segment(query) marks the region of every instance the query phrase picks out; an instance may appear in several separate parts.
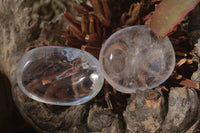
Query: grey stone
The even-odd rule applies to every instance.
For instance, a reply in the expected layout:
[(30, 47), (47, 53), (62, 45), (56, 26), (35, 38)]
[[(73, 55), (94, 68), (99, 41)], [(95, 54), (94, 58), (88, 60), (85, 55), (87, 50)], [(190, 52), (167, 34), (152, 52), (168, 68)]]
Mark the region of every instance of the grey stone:
[(134, 94), (132, 94), (131, 100), (126, 109), (127, 110), (123, 113), (126, 124), (127, 124), (126, 127), (127, 132), (133, 133), (134, 132), (144, 132), (153, 133), (159, 131), (160, 127), (161, 129), (162, 122), (166, 113), (165, 111), (166, 111), (164, 104), (164, 98), (162, 93), (160, 89), (155, 89), (157, 90), (151, 90), (139, 91), (139, 90)]
[(194, 89), (190, 88), (182, 87), (177, 87), (175, 88), (171, 88), (169, 95), (169, 101), (168, 112), (164, 122), (163, 123), (162, 128), (162, 132), (165, 133), (178, 133), (187, 131), (198, 119), (199, 121), (199, 99), (197, 93)]
[[(103, 108), (99, 107), (96, 105), (95, 105), (90, 109), (88, 118), (87, 123), (88, 127), (90, 131), (102, 131), (107, 132), (107, 131), (119, 133), (123, 133), (123, 126), (122, 121), (117, 117), (119, 116), (115, 114), (110, 110), (104, 110)], [(116, 129), (117, 128), (119, 129)]]

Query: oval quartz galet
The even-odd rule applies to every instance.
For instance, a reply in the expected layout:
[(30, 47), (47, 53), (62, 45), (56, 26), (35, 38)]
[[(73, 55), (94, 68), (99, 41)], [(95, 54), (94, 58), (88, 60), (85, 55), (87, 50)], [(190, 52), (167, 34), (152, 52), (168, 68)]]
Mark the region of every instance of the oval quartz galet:
[(99, 59), (100, 63), (100, 69), (103, 75), (108, 82), (116, 89), (124, 93), (134, 93), (138, 89), (142, 90), (146, 89), (150, 89), (155, 87), (162, 83), (169, 77), (173, 70), (175, 65), (175, 55), (173, 47), (168, 37), (161, 39), (157, 37), (153, 34), (148, 26), (144, 26), (134, 26), (122, 29), (118, 31), (109, 37), (103, 46), (101, 50)]
[(75, 105), (87, 102), (97, 95), (101, 89), (103, 85), (104, 80), (103, 76), (99, 73), (99, 62), (95, 57), (88, 53), (79, 49), (63, 47), (51, 46), (42, 47), (36, 48), (30, 51), (24, 55), (20, 61), (17, 71), (17, 77), (18, 83), (23, 92), (28, 96), (33, 99), (44, 103), (56, 105)]

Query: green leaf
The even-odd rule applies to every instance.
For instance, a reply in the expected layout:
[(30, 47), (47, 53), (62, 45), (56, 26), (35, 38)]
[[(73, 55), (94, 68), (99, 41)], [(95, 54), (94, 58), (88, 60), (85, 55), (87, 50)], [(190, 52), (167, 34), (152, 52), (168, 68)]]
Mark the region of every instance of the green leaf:
[(167, 36), (172, 30), (173, 32), (174, 27), (184, 19), (184, 18), (191, 10), (195, 8), (195, 7), (199, 2), (199, 0), (162, 0), (161, 2), (156, 9), (151, 19), (150, 26), (152, 30), (157, 36), (162, 38), (163, 37)]

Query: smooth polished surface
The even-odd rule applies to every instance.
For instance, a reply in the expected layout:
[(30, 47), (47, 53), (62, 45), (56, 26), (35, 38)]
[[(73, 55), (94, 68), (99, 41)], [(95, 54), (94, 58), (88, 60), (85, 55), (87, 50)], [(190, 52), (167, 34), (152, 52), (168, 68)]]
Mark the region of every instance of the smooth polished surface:
[(100, 63), (100, 69), (103, 74), (105, 78), (113, 87), (119, 91), (126, 93), (132, 93), (136, 91), (137, 88), (141, 90), (154, 88), (162, 83), (169, 77), (173, 70), (175, 65), (175, 56), (173, 46), (167, 36), (163, 39), (158, 38), (153, 34), (148, 26), (132, 26), (118, 31), (108, 38), (108, 39), (103, 46), (101, 50), (99, 59)]
[(104, 80), (103, 76), (99, 72), (99, 63), (97, 59), (90, 54), (84, 51), (78, 49), (72, 48), (52, 46), (47, 46), (43, 47), (35, 48), (24, 55), (20, 61), (17, 71), (17, 77), (18, 83), (23, 92), (31, 98), (35, 100), (49, 104), (60, 105), (75, 105), (87, 102), (97, 95), (101, 89), (103, 85)]

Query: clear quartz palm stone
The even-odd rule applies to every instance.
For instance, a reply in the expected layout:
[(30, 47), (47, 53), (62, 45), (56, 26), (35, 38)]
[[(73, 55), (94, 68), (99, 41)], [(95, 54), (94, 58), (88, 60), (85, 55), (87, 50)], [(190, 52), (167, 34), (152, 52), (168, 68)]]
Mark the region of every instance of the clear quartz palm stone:
[(101, 50), (99, 59), (100, 63), (100, 69), (103, 75), (108, 82), (116, 89), (124, 93), (134, 93), (138, 89), (142, 90), (154, 88), (162, 83), (169, 77), (173, 70), (175, 65), (175, 56), (173, 47), (168, 37), (161, 39), (155, 36), (152, 32), (148, 26), (133, 26), (118, 31), (109, 37), (103, 46)]
[(42, 47), (36, 48), (30, 51), (23, 56), (19, 63), (17, 70), (17, 79), (19, 86), (26, 95), (33, 99), (44, 103), (56, 105), (75, 105), (87, 102), (98, 94), (101, 89), (103, 85), (104, 80), (103, 76), (99, 73), (99, 62), (95, 57), (88, 53), (79, 49), (63, 47), (51, 46)]

